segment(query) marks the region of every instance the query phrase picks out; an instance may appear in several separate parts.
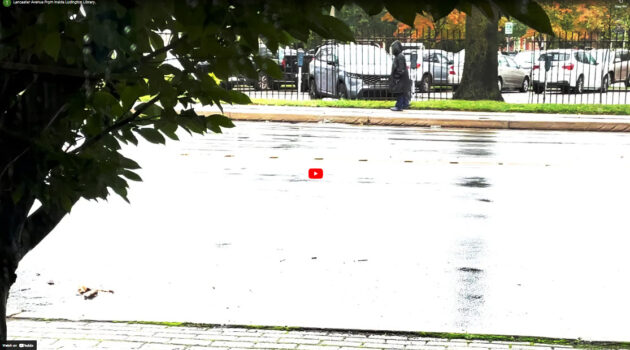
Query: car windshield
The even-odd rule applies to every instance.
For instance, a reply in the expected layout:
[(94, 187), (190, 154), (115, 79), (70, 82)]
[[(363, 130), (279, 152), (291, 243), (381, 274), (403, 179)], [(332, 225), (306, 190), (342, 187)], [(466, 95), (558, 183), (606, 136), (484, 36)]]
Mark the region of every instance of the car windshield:
[(554, 52), (549, 52), (551, 53), (547, 53), (540, 55), (538, 61), (545, 61), (546, 57), (550, 57), (551, 61), (564, 61), (568, 60), (570, 56), (568, 53)]
[(361, 65), (366, 64), (370, 65), (391, 64), (391, 57), (382, 49), (380, 47), (367, 45), (363, 45), (359, 46), (340, 46), (337, 53), (338, 59), (340, 64), (354, 64)]
[(505, 58), (508, 62), (511, 67), (515, 67), (515, 68), (519, 66), (513, 59), (509, 57), (505, 57)]
[(574, 55), (576, 60), (579, 62), (587, 64), (597, 64), (597, 60), (590, 55), (589, 53), (583, 52), (576, 52)]

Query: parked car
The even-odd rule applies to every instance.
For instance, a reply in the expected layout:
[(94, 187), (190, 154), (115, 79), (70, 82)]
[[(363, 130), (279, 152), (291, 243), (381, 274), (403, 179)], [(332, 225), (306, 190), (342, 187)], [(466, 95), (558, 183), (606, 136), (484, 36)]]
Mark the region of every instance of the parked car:
[(626, 87), (630, 87), (630, 50), (626, 49), (619, 49), (614, 51), (614, 55), (611, 55), (612, 61), (611, 65), (609, 68), (610, 82), (613, 83), (624, 82)]
[[(584, 50), (558, 49), (547, 51), (541, 54), (533, 68), (533, 91), (538, 94), (543, 92), (545, 88), (545, 82), (547, 88), (560, 88), (563, 93), (575, 92), (576, 93), (581, 93), (585, 90), (598, 90), (603, 88), (604, 67), (602, 64), (598, 64), (595, 58), (588, 52)], [(550, 69), (546, 72), (545, 65), (547, 59), (550, 63)]]
[[(510, 56), (499, 53), (497, 54), (498, 62), (498, 79), (497, 83), (500, 91), (511, 89), (517, 89), (523, 92), (527, 91), (530, 87), (531, 77), (529, 70), (522, 67)], [(451, 65), (449, 65), (449, 82), (454, 86), (454, 90), (458, 88), (462, 77), (465, 59), (465, 50), (462, 50), (455, 54)]]
[(594, 49), (587, 52), (596, 60), (597, 64), (602, 66), (602, 85), (599, 91), (606, 92), (611, 82), (611, 73), (614, 69), (612, 66), (613, 62), (612, 57), (613, 54), (611, 50), (607, 49)]
[(260, 70), (257, 78), (254, 79), (241, 75), (229, 77), (228, 80), (221, 83), (222, 86), (228, 89), (232, 89), (237, 86), (249, 86), (257, 90), (278, 89), (283, 85), (295, 85), (297, 81), (296, 77), (297, 69), (295, 74), (291, 72), (286, 71), (282, 61), (285, 56), (288, 57), (295, 56), (296, 50), (293, 49), (279, 48), (275, 55), (264, 44), (260, 43), (259, 48), (259, 55), (263, 57), (271, 58), (275, 63), (281, 66), (284, 75), (279, 79), (270, 76)]
[(370, 96), (387, 96), (389, 92), (389, 86), (390, 72), (393, 59), (386, 51), (376, 45), (358, 44), (327, 44), (320, 47), (309, 65), (309, 92), (312, 98), (317, 98), (323, 96), (330, 96), (342, 98), (360, 98)]
[(516, 89), (522, 92), (528, 91), (530, 84), (530, 79), (528, 70), (522, 69), (510, 56), (504, 55), (498, 55), (498, 85), (499, 91), (510, 89)]
[[(449, 63), (452, 63), (445, 54), (443, 50), (409, 50), (405, 49), (403, 53), (408, 64), (411, 78), (414, 82), (416, 92), (428, 92), (432, 85), (450, 85), (449, 78)], [(414, 52), (417, 58), (415, 67), (411, 65), (411, 57)]]
[[(291, 81), (297, 88), (298, 80), (298, 72), (299, 72), (297, 51), (284, 55), (284, 56), (281, 62), (281, 68), (286, 80)], [(305, 52), (303, 58), (301, 86), (301, 91), (308, 91), (309, 77), (310, 73), (309, 69), (310, 63), (314, 56), (312, 53)]]
[(512, 57), (517, 64), (518, 64), (521, 69), (530, 70), (531, 70), (536, 60), (535, 53), (534, 51), (521, 51), (514, 56)]
[(460, 51), (453, 54), (452, 64), (449, 64), (449, 75), (448, 77), (449, 81), (449, 85), (453, 86), (453, 90), (456, 90), (461, 82), (463, 72), (464, 68), (465, 56), (465, 49), (460, 50)]

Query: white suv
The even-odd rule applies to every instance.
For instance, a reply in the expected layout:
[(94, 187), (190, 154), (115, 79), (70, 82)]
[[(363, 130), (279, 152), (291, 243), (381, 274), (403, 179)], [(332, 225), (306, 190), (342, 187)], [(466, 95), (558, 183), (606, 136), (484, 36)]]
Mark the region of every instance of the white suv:
[[(575, 92), (576, 93), (581, 93), (585, 90), (601, 90), (605, 85), (603, 81), (605, 67), (597, 62), (586, 50), (557, 49), (547, 51), (541, 54), (538, 58), (533, 67), (533, 89), (535, 93), (540, 94), (547, 88), (560, 88), (563, 93)], [(546, 61), (549, 61), (549, 70), (547, 70)]]

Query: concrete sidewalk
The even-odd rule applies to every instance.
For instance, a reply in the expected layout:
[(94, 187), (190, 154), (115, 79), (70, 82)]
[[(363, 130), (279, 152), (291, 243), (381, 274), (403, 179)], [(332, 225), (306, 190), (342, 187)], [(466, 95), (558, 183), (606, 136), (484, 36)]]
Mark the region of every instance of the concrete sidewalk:
[(500, 349), (543, 350), (583, 348), (596, 349), (630, 349), (626, 344), (616, 344), (595, 343), (575, 345), (560, 345), (549, 339), (543, 343), (526, 341), (482, 340), (450, 339), (433, 336), (425, 337), (407, 333), (305, 329), (294, 330), (251, 327), (201, 325), (197, 326), (172, 326), (149, 324), (85, 321), (53, 321), (26, 319), (10, 319), (8, 323), (9, 340), (37, 340), (39, 350), (54, 349), (118, 349), (122, 350), (133, 349), (147, 350), (250, 349), (341, 350), (379, 349), (422, 350)]
[[(519, 113), (470, 112), (450, 111), (408, 110), (401, 112), (395, 112), (385, 109), (340, 108), (324, 107), (286, 107), (251, 105), (224, 105), (224, 114), (235, 120), (290, 122), (326, 122), (365, 125), (382, 125), (397, 126), (473, 128), (542, 130), (591, 131), (630, 132), (630, 116), (600, 115), (575, 115), (553, 114)], [(220, 112), (216, 106), (196, 107), (196, 112), (202, 115), (214, 114)]]

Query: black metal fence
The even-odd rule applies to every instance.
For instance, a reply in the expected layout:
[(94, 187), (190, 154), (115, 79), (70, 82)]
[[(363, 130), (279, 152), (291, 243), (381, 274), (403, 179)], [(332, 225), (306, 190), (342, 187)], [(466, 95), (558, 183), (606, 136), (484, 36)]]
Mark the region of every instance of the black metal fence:
[[(460, 86), (465, 64), (464, 37), (458, 32), (438, 32), (428, 29), (410, 31), (394, 36), (371, 35), (357, 39), (355, 43), (316, 40), (279, 49), (275, 54), (261, 46), (262, 53), (273, 58), (281, 68), (283, 77), (271, 77), (261, 73), (257, 79), (233, 77), (223, 83), (226, 87), (242, 91), (252, 98), (299, 100), (327, 98), (340, 99), (393, 99), (389, 91), (389, 80), (393, 58), (389, 53), (389, 48), (394, 39), (402, 42), (412, 84), (409, 94), (412, 100), (452, 99), (454, 90), (467, 87)], [(554, 37), (538, 35), (526, 39), (506, 40), (498, 54), (498, 85), (506, 102), (517, 103), (621, 104), (630, 103), (630, 32), (617, 32), (605, 34), (566, 34)]]

